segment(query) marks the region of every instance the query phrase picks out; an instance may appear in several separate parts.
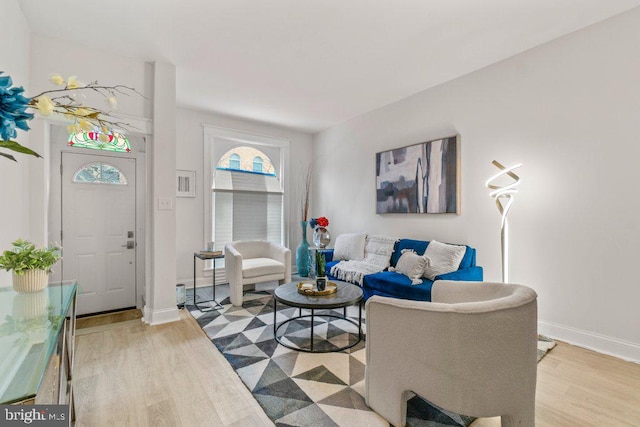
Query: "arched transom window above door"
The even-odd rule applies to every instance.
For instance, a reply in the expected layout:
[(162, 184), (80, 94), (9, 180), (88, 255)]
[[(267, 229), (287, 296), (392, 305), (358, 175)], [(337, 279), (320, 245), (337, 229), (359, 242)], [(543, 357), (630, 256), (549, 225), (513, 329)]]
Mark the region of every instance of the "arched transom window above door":
[(131, 152), (131, 146), (129, 141), (126, 136), (115, 131), (107, 133), (103, 133), (99, 129), (95, 129), (88, 132), (79, 132), (71, 134), (68, 141), (68, 145), (74, 147), (94, 149), (107, 151), (127, 153)]

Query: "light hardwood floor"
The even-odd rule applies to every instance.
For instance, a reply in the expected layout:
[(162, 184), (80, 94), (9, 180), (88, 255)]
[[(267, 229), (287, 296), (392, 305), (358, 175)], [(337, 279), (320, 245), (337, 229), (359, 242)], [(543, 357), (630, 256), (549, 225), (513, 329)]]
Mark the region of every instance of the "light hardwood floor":
[[(191, 316), (183, 310), (181, 321), (152, 327), (137, 321), (127, 320), (123, 326), (112, 328), (97, 328), (77, 337), (77, 352), (75, 368), (75, 395), (77, 410), (77, 426), (261, 426), (273, 425), (221, 354), (216, 350)], [(539, 364), (536, 414), (537, 426), (640, 426), (640, 365), (627, 362), (563, 343), (559, 343)], [(499, 418), (477, 419), (472, 426), (479, 427), (499, 425)]]
[(77, 336), (77, 350), (74, 370), (75, 380), (74, 388), (78, 426), (254, 426), (273, 425), (221, 354), (216, 350), (192, 317), (182, 309), (181, 321), (163, 325), (147, 326), (140, 321), (127, 327), (105, 330)]

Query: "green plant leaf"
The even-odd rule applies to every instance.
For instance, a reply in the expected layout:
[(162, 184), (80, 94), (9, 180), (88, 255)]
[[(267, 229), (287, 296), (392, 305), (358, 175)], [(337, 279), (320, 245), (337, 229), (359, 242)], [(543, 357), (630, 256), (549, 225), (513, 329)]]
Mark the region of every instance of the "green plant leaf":
[(19, 239), (12, 243), (13, 249), (4, 251), (0, 257), (0, 268), (9, 271), (13, 271), (19, 275), (24, 274), (26, 270), (35, 269), (50, 271), (51, 267), (60, 259), (60, 248), (55, 246), (43, 248), (37, 248), (33, 243)]
[(39, 158), (43, 157), (39, 155), (39, 154), (32, 150), (19, 144), (18, 142), (9, 140), (10, 141), (0, 141), (0, 148), (5, 148), (14, 151), (34, 156)]
[(0, 156), (7, 158), (16, 162), (17, 162), (17, 161), (13, 155), (12, 157), (12, 155), (1, 152), (0, 151)]

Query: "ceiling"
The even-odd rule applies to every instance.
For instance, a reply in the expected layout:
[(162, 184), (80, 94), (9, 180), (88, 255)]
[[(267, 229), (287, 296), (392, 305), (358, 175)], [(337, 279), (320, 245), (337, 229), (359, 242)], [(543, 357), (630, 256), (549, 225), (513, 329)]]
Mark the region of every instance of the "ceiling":
[[(640, 0), (283, 0), (116, 0), (98, 1), (76, 0), (18, 0), (33, 32), (102, 50), (149, 61), (167, 61), (176, 65), (178, 105), (266, 122), (313, 133), (519, 53), (523, 51), (640, 5)], [(75, 22), (96, 22), (95, 31), (79, 36)]]

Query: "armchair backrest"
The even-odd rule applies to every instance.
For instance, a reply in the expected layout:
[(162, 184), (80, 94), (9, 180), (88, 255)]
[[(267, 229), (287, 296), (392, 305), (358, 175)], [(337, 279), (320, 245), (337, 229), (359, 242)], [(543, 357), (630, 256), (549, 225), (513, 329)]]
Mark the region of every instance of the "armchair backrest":
[(256, 258), (269, 258), (273, 254), (275, 254), (274, 248), (280, 248), (280, 245), (264, 240), (248, 240), (246, 241), (236, 241), (228, 243), (228, 244), (241, 254), (243, 258), (247, 259)]
[[(535, 390), (536, 373), (537, 294), (526, 286), (497, 283), (446, 281), (435, 281), (432, 290), (432, 302), (402, 300), (374, 296), (367, 301), (367, 368), (375, 367), (375, 356), (382, 346), (409, 357), (401, 363), (411, 366), (414, 372), (427, 372), (429, 382), (409, 384), (407, 390), (424, 389), (433, 403), (461, 413), (478, 413), (490, 408), (497, 411), (501, 404), (490, 400), (490, 396), (513, 396), (523, 383)], [(473, 379), (473, 383), (458, 383), (451, 378)], [(407, 383), (415, 382), (409, 373)], [(398, 334), (399, 327), (404, 334)]]

